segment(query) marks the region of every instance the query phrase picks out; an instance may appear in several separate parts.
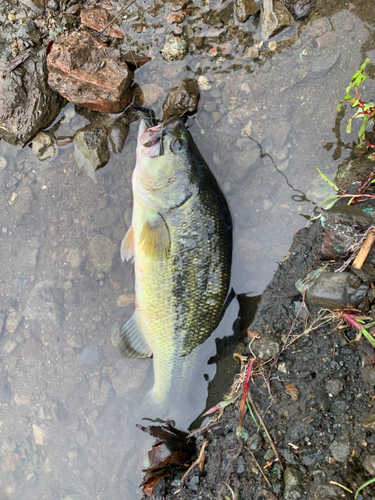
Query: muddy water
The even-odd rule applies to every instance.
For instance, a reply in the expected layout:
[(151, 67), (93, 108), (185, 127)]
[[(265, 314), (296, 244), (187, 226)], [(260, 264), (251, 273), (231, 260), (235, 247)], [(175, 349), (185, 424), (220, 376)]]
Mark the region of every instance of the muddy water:
[[(1, 303), (2, 318), (8, 318), (0, 340), (0, 421), (1, 451), (0, 496), (11, 499), (136, 499), (148, 439), (133, 426), (142, 397), (152, 384), (152, 368), (150, 360), (121, 360), (110, 339), (130, 316), (134, 306), (134, 276), (131, 264), (120, 261), (119, 246), (131, 218), (131, 175), (135, 160), (137, 124), (133, 124), (122, 155), (113, 155), (108, 165), (90, 178), (72, 149), (62, 149), (53, 161), (38, 162), (28, 147), (21, 150), (1, 142), (0, 147), (8, 165), (1, 171), (0, 212)], [(184, 30), (194, 38), (197, 48), (181, 62), (166, 63), (158, 54), (166, 33), (163, 22), (167, 8), (152, 17), (134, 7), (123, 26), (154, 59), (134, 75), (143, 92), (146, 106), (152, 106), (159, 115), (166, 93), (185, 77), (199, 78), (201, 97), (197, 117), (190, 122), (193, 137), (226, 194), (235, 222), (233, 285), (237, 294), (259, 295), (270, 280), (278, 262), (288, 250), (293, 233), (307, 224), (301, 214), (311, 214), (315, 205), (329, 193), (329, 188), (316, 172), (315, 165), (331, 178), (349, 151), (328, 150), (323, 147), (343, 132), (343, 123), (335, 128), (336, 106), (352, 75), (372, 46), (364, 11), (341, 10), (326, 17), (317, 9), (307, 24), (295, 26), (275, 38), (276, 47), (262, 42), (260, 28), (252, 19), (240, 27), (260, 54), (256, 59), (243, 57), (242, 35), (216, 19), (206, 25), (200, 20), (209, 9), (202, 2), (201, 11), (186, 20)], [(69, 105), (62, 113), (67, 117), (56, 135), (70, 135), (88, 122)], [(202, 409), (207, 392), (202, 373), (213, 375), (213, 367), (204, 367), (194, 384), (200, 384)], [(218, 335), (230, 335), (237, 311), (234, 307)], [(372, 79), (366, 80), (364, 98), (374, 96), (375, 88)], [(214, 341), (208, 344), (205, 359), (215, 354)], [(212, 42), (199, 48), (199, 36)], [(221, 381), (225, 392), (230, 381)], [(219, 42), (222, 54), (215, 52)]]

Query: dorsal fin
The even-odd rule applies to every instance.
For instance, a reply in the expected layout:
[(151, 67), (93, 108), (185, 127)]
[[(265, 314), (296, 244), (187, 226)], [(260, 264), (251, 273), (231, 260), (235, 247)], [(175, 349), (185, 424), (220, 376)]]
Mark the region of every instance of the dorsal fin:
[(123, 327), (120, 333), (119, 339), (116, 347), (121, 356), (131, 358), (142, 358), (151, 357), (152, 353), (144, 337), (139, 324), (137, 310), (136, 310), (131, 317)]
[(140, 242), (145, 253), (149, 256), (158, 259), (164, 259), (169, 255), (171, 239), (170, 238), (169, 230), (163, 218), (160, 214), (157, 214), (156, 220), (152, 221), (147, 220), (143, 226), (140, 238)]
[(130, 227), (127, 231), (122, 241), (121, 246), (121, 257), (122, 261), (131, 259), (134, 255), (134, 233), (133, 228), (131, 225)]

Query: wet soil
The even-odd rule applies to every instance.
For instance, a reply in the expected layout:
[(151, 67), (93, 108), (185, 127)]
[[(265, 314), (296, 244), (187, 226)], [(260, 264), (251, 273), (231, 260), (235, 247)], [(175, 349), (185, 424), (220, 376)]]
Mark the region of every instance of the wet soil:
[[(351, 343), (355, 333), (348, 330), (335, 330), (336, 323), (331, 322), (306, 334), (306, 326), (318, 318), (319, 308), (309, 305), (310, 319), (296, 318), (302, 296), (296, 291), (295, 283), (319, 262), (322, 229), (318, 220), (312, 227), (303, 229), (296, 234), (291, 247), (262, 296), (251, 330), (270, 335), (283, 345), (287, 335), (297, 340), (281, 354), (276, 362), (265, 365), (264, 377), (254, 377), (249, 389), (281, 455), (284, 473), (276, 460), (268, 440), (256, 426), (250, 414), (246, 414), (241, 439), (237, 438), (239, 404), (228, 406), (219, 421), (219, 428), (205, 433), (199, 439), (209, 438), (204, 472), (193, 471), (183, 488), (177, 480), (166, 499), (207, 499), (229, 498), (259, 500), (288, 499), (349, 499), (355, 496), (333, 482), (338, 483), (353, 492), (374, 475), (369, 463), (373, 463), (375, 450), (375, 427), (371, 424), (373, 416), (373, 386), (366, 382), (364, 366), (369, 365), (363, 347), (364, 341)], [(375, 488), (369, 486), (358, 495), (359, 500), (374, 498)]]

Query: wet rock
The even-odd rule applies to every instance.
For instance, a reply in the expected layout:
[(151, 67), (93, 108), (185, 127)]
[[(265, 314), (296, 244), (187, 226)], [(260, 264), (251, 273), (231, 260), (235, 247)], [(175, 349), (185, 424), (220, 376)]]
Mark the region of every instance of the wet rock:
[(94, 170), (101, 168), (107, 164), (110, 158), (110, 154), (108, 146), (107, 131), (106, 127), (100, 123), (94, 123), (77, 131), (74, 137), (74, 143), (79, 151), (90, 164)]
[(353, 159), (350, 163), (344, 162), (338, 166), (337, 173), (335, 178), (335, 182), (340, 189), (347, 191), (350, 185), (355, 182), (362, 181), (366, 180), (373, 171), (373, 161), (369, 159), (366, 154), (366, 156), (359, 158)]
[(270, 38), (278, 33), (284, 29), (293, 25), (294, 23), (294, 18), (285, 6), (278, 0), (263, 0), (263, 6), (262, 21), (263, 25), (262, 28), (265, 38)]
[(234, 9), (234, 5), (233, 2), (231, 2), (228, 4), (222, 9), (218, 11), (218, 14), (221, 21), (224, 25), (227, 25), (230, 20), (233, 16)]
[(302, 487), (304, 479), (304, 475), (298, 470), (290, 466), (286, 466), (284, 474), (284, 500), (296, 500), (302, 497)]
[(178, 24), (183, 22), (186, 16), (186, 14), (182, 12), (181, 13), (173, 12), (167, 16), (166, 21), (169, 24)]
[[(116, 14), (113, 8), (109, 9), (98, 6), (82, 9), (80, 14), (81, 20), (82, 25), (94, 30), (100, 32), (113, 20)], [(121, 39), (124, 37), (124, 33), (120, 25), (119, 17), (110, 25), (112, 26), (107, 27), (104, 33), (108, 36)]]
[(146, 372), (144, 360), (136, 359), (120, 359), (116, 364), (116, 372), (115, 376), (112, 380), (113, 387), (118, 397), (122, 397), (132, 389), (139, 387), (143, 382), (146, 376)]
[(338, 379), (332, 379), (326, 382), (326, 389), (329, 394), (330, 395), (334, 397), (338, 395), (342, 390), (344, 385), (343, 384), (342, 380)]
[(357, 269), (352, 266), (351, 271), (357, 275), (363, 282), (369, 285), (370, 284), (374, 282), (375, 282), (375, 267), (371, 264), (366, 262), (362, 265), (361, 269)]
[(32, 142), (32, 150), (35, 155), (40, 161), (44, 161), (56, 155), (57, 155), (58, 151), (57, 147), (55, 143), (55, 138), (53, 134), (49, 132), (39, 132), (35, 137)]
[(251, 349), (258, 358), (267, 360), (275, 356), (279, 353), (280, 349), (280, 341), (270, 334), (264, 334), (259, 337), (253, 341), (251, 345)]
[(328, 32), (321, 36), (316, 39), (316, 42), (318, 46), (319, 49), (324, 48), (330, 46), (332, 46), (337, 40), (338, 35), (336, 33)]
[(311, 4), (310, 6), (309, 0), (298, 0), (294, 5), (293, 7), (295, 15), (297, 19), (304, 17), (308, 12), (310, 9)]
[(195, 475), (197, 476), (193, 476), (187, 483), (187, 485), (188, 489), (194, 492), (196, 492), (198, 491), (199, 481), (199, 476)]
[(134, 294), (123, 294), (119, 296), (117, 300), (117, 307), (126, 307), (129, 305), (134, 304), (135, 297)]
[(334, 56), (327, 58), (320, 59), (315, 62), (310, 72), (306, 76), (303, 80), (304, 83), (309, 83), (321, 78), (328, 74), (328, 73), (334, 66), (338, 60), (340, 56), (340, 50)]
[(19, 38), (27, 42), (31, 41), (37, 44), (40, 42), (41, 37), (41, 33), (38, 28), (34, 21), (28, 20), (26, 20), (20, 27), (17, 33), (17, 38)]
[(60, 148), (64, 149), (69, 147), (72, 145), (73, 141), (73, 137), (69, 136), (58, 136), (56, 140), (56, 145)]
[(2, 404), (6, 403), (10, 401), (12, 397), (12, 391), (11, 386), (9, 382), (6, 378), (2, 378), (1, 380), (0, 378), (0, 404)]
[(138, 105), (151, 106), (158, 101), (158, 100), (164, 93), (164, 89), (160, 86), (151, 82), (140, 87), (137, 87), (135, 93), (136, 104)]
[(23, 215), (30, 212), (32, 208), (32, 206), (34, 199), (34, 194), (32, 190), (29, 186), (22, 186), (18, 192), (18, 195), (15, 201), (13, 206), (15, 211), (20, 214)]
[(14, 311), (9, 314), (5, 323), (5, 329), (10, 333), (14, 333), (17, 329), (22, 319), (22, 313), (18, 311)]
[(175, 115), (181, 116), (185, 116), (193, 114), (197, 111), (198, 103), (200, 97), (198, 84), (197, 80), (186, 78), (177, 86), (170, 90), (162, 106), (163, 112), (163, 121)]
[(88, 442), (88, 436), (86, 431), (84, 430), (78, 430), (75, 434), (75, 438), (77, 443), (81, 446), (86, 446)]
[(102, 355), (101, 353), (97, 342), (93, 342), (88, 345), (84, 347), (80, 354), (78, 356), (79, 361), (82, 367), (83, 366), (90, 366), (98, 364), (101, 360), (102, 359)]
[(32, 425), (34, 438), (35, 439), (35, 443), (39, 445), (46, 445), (48, 444), (46, 434), (46, 430), (34, 424)]
[(24, 359), (25, 358), (32, 357), (37, 355), (42, 351), (43, 345), (41, 341), (35, 338), (30, 338), (26, 343), (26, 345), (22, 348), (21, 353)]
[(90, 241), (89, 248), (91, 258), (94, 265), (99, 272), (109, 272), (112, 267), (114, 255), (118, 251), (118, 247), (112, 243), (112, 242), (108, 237), (98, 234)]
[(187, 43), (185, 39), (181, 37), (174, 36), (167, 41), (161, 51), (162, 57), (167, 61), (180, 60), (184, 59), (188, 51), (188, 47)]
[(184, 9), (190, 2), (190, 0), (172, 0), (171, 5), (171, 10), (175, 12)]
[(132, 75), (126, 63), (121, 60), (119, 51), (106, 45), (95, 37), (86, 32), (72, 32), (67, 36), (54, 43), (48, 56), (47, 63), (49, 72), (48, 77), (48, 83), (55, 90), (75, 104), (104, 113), (114, 113), (122, 111), (130, 101), (131, 97), (129, 87), (132, 80)]
[(365, 367), (361, 369), (361, 374), (362, 378), (364, 381), (365, 382), (372, 386), (375, 386), (375, 367), (371, 365), (372, 366), (365, 366)]
[(375, 431), (375, 414), (373, 414), (369, 416), (363, 424), (363, 427), (367, 430), (371, 431)]
[(347, 284), (347, 280), (349, 273), (337, 273), (323, 272), (318, 278), (313, 286), (309, 288), (306, 294), (306, 299), (308, 303), (312, 303), (331, 310), (344, 307), (356, 306), (362, 301), (368, 290), (368, 286), (364, 284), (361, 285), (356, 289)]
[(56, 325), (61, 327), (65, 319), (64, 294), (62, 290), (56, 286), (54, 281), (45, 280), (35, 285), (28, 300), (23, 315), (24, 313), (25, 320), (30, 321), (36, 320), (44, 323), (47, 319)]
[(282, 121), (275, 124), (275, 125), (272, 136), (272, 141), (274, 144), (276, 148), (282, 148), (286, 141), (291, 128), (291, 123), (286, 122)]
[(337, 440), (338, 441), (335, 440), (330, 446), (330, 451), (334, 459), (339, 462), (346, 462), (350, 454), (350, 447), (348, 442), (341, 441)]
[(46, 80), (47, 71), (45, 49), (31, 55), (23, 63), (0, 80), (0, 138), (14, 145), (24, 145), (32, 139), (40, 130), (48, 127), (56, 118), (64, 103), (63, 99), (51, 89)]
[(375, 474), (375, 455), (369, 455), (364, 459), (362, 464), (365, 469), (370, 475), (374, 476)]
[(109, 129), (108, 134), (108, 138), (112, 148), (112, 150), (116, 155), (122, 152), (126, 139), (129, 133), (129, 126), (120, 121), (115, 121)]
[(235, 4), (235, 11), (238, 21), (242, 23), (246, 22), (249, 18), (249, 17), (254, 15), (258, 12), (260, 11), (260, 5), (258, 4), (253, 0), (237, 0)]
[(45, 1), (43, 0), (21, 0), (22, 5), (23, 4), (34, 12), (39, 15), (43, 14), (45, 10)]

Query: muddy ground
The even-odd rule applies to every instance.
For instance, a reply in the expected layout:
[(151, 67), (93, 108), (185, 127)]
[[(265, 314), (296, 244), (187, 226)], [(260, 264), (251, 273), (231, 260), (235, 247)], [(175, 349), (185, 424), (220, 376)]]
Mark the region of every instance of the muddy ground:
[[(304, 276), (319, 260), (322, 229), (318, 220), (312, 227), (297, 232), (289, 251), (281, 263), (273, 279), (264, 292), (255, 317), (249, 329), (265, 334), (270, 334), (283, 345), (288, 334), (297, 340), (280, 355), (277, 362), (266, 365), (264, 375), (269, 381), (269, 390), (263, 377), (255, 376), (249, 388), (282, 457), (283, 473), (263, 432), (257, 430), (251, 415), (247, 412), (244, 422), (243, 439), (238, 440), (236, 434), (239, 412), (239, 404), (228, 406), (219, 421), (219, 428), (199, 436), (198, 446), (205, 437), (209, 439), (204, 472), (192, 471), (184, 488), (176, 480), (166, 499), (209, 499), (228, 498), (256, 500), (293, 499), (351, 499), (359, 486), (375, 475), (375, 427), (373, 423), (373, 387), (367, 377), (369, 361), (363, 350), (364, 341), (350, 343), (355, 335), (353, 330), (334, 330), (335, 324), (329, 323), (307, 334), (302, 333), (318, 316), (319, 308), (309, 305), (310, 318), (306, 322), (296, 316), (302, 296), (295, 289), (295, 282)], [(358, 499), (375, 499), (375, 487), (369, 486), (358, 495)], [(295, 387), (294, 399), (288, 393), (288, 384)], [(330, 482), (338, 483), (346, 488), (335, 485)]]

